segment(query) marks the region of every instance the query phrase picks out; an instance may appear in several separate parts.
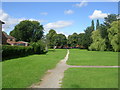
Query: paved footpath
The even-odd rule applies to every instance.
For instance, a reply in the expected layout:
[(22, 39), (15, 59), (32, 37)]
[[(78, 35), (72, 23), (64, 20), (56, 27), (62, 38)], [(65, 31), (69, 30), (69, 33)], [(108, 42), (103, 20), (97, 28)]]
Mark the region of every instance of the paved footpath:
[(60, 88), (61, 86), (60, 82), (61, 84), (62, 82), (62, 80), (64, 76), (64, 71), (68, 69), (69, 68), (81, 68), (79, 67), (83, 68), (82, 67), (86, 68), (90, 67), (88, 68), (116, 68), (120, 67), (120, 66), (77, 66), (67, 65), (66, 62), (68, 60), (69, 56), (69, 50), (67, 50), (67, 54), (65, 58), (58, 63), (54, 69), (50, 70), (48, 70), (47, 74), (43, 77), (41, 82), (37, 84), (32, 85), (30, 88)]
[(85, 67), (88, 68), (86, 67), (93, 68), (120, 68), (120, 66), (74, 66), (70, 65), (68, 66), (73, 68), (76, 67)]
[(60, 88), (61, 86), (60, 82), (61, 84), (62, 80), (63, 76), (64, 78), (64, 71), (68, 69), (69, 67), (66, 63), (66, 62), (68, 59), (69, 54), (69, 50), (67, 50), (67, 54), (65, 58), (58, 63), (54, 69), (48, 71), (46, 75), (42, 78), (42, 80), (39, 84), (35, 85), (32, 85), (31, 88)]

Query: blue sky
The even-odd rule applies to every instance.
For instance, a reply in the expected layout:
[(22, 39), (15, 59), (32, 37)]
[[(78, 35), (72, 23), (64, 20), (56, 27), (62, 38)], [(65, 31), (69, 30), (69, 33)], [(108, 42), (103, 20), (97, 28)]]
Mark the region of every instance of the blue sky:
[[(3, 2), (2, 5), (2, 13), (5, 14), (1, 16), (4, 18), (0, 18), (1, 19), (6, 22), (6, 25), (3, 26), (4, 30), (8, 33), (13, 29), (16, 24), (25, 19), (36, 20), (40, 21), (40, 22), (45, 28), (45, 32), (46, 34), (49, 30), (50, 29), (54, 29), (59, 33), (63, 33), (67, 35), (69, 35), (75, 32), (80, 33), (84, 31), (87, 26), (90, 26), (91, 22), (91, 21), (93, 18), (96, 24), (96, 19), (99, 19), (101, 23), (103, 22), (103, 18), (108, 14), (117, 14), (118, 12), (118, 3), (116, 2), (81, 2), (83, 3), (77, 2), (33, 2), (35, 3), (31, 2)], [(6, 18), (5, 16), (6, 13)], [(89, 17), (90, 16), (92, 17)]]

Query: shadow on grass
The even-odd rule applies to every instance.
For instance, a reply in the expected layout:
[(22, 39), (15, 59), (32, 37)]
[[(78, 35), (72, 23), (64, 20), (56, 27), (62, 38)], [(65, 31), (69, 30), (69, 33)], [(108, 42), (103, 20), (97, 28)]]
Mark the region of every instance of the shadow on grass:
[(51, 52), (55, 52), (55, 50), (53, 49), (47, 51)]
[(32, 55), (46, 55), (47, 52), (42, 52), (44, 53), (37, 54), (31, 53), (33, 54), (28, 54), (20, 55), (8, 56), (7, 56), (3, 58), (2, 56), (2, 61), (4, 61), (14, 59), (25, 57)]

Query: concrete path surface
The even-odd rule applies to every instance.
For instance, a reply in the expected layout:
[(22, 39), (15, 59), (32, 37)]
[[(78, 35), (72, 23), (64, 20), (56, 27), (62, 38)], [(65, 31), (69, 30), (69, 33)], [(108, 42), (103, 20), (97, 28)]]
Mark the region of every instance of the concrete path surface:
[(35, 85), (32, 85), (31, 88), (60, 88), (61, 84), (59, 84), (63, 81), (61, 81), (64, 76), (64, 71), (68, 69), (69, 67), (66, 63), (66, 62), (68, 59), (69, 54), (69, 50), (67, 50), (67, 54), (65, 58), (58, 63), (54, 69), (48, 71), (46, 75), (42, 78), (42, 80), (39, 84)]
[(68, 66), (73, 68), (76, 67), (85, 67), (88, 68), (86, 67), (93, 68), (120, 68), (120, 66), (74, 66), (70, 65)]

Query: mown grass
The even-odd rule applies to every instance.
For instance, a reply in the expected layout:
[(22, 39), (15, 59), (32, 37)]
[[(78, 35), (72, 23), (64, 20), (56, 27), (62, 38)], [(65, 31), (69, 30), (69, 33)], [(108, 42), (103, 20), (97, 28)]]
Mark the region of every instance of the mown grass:
[(117, 67), (118, 63), (118, 52), (103, 51), (91, 51), (76, 49), (70, 49), (69, 61), (68, 59), (67, 64), (72, 65), (93, 65), (98, 66), (96, 65), (103, 66), (105, 65), (106, 66), (112, 66), (116, 65)]
[(2, 63), (0, 61), (0, 90), (2, 89)]
[(30, 86), (35, 83), (39, 82), (40, 80), (48, 69), (50, 69), (54, 68), (57, 63), (62, 59), (64, 58), (66, 54), (66, 50), (59, 50), (61, 49), (53, 51), (52, 50), (50, 51), (45, 55), (33, 55), (25, 57), (14, 59), (2, 62), (3, 73), (2, 76), (3, 76), (2, 80), (3, 86), (1, 87), (6, 88), (25, 88)]
[(69, 68), (66, 72), (65, 70), (65, 74), (62, 85), (62, 88), (118, 88), (118, 69), (116, 68)]

